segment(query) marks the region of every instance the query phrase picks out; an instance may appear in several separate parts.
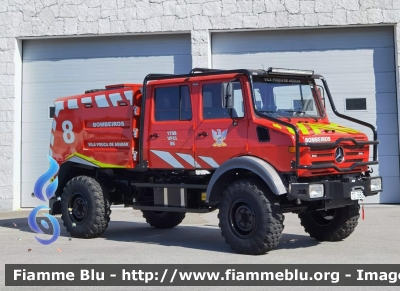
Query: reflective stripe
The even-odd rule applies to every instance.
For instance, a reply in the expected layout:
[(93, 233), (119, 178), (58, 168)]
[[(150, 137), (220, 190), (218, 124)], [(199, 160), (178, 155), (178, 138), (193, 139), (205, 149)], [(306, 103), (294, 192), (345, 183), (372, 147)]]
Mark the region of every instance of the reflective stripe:
[(330, 126), (331, 125), (315, 125), (320, 129), (331, 131), (336, 131), (342, 133), (347, 133), (347, 132), (343, 130), (339, 130), (338, 128)]
[(310, 128), (314, 131), (315, 134), (320, 134), (321, 132), (318, 127), (314, 124), (309, 124)]
[(64, 110), (64, 101), (56, 101), (55, 104), (55, 116), (58, 117), (58, 115), (61, 110)]
[(151, 152), (158, 156), (160, 158), (164, 161), (170, 165), (175, 168), (184, 168), (184, 166), (175, 158), (168, 152), (155, 150), (151, 150)]
[(180, 188), (181, 207), (185, 207), (186, 206), (185, 203), (185, 190), (184, 188)]
[(105, 168), (127, 168), (126, 166), (122, 166), (118, 165), (103, 163), (92, 158), (81, 154), (76, 152), (67, 157), (66, 160), (71, 161), (77, 162), (82, 161), (80, 162), (84, 164), (89, 163), (95, 165), (96, 167)]
[(112, 93), (114, 94), (109, 94), (109, 97), (111, 101), (113, 106), (117, 106), (118, 105), (118, 101), (121, 101), (122, 99), (122, 98), (120, 94), (121, 93)]
[(99, 166), (88, 161), (82, 158), (77, 156), (74, 156), (70, 158), (69, 157), (68, 161), (81, 164), (91, 166), (96, 167), (98, 168)]
[(132, 97), (133, 91), (125, 91), (124, 94), (126, 98), (126, 99), (130, 101), (130, 105), (134, 105), (132, 103)]
[(330, 126), (337, 128), (340, 130), (347, 131), (345, 132), (352, 133), (358, 133), (358, 131), (354, 129), (346, 127), (333, 123), (331, 123)]
[(272, 125), (277, 128), (281, 129), (282, 127), (279, 125), (275, 123), (272, 124)]
[(292, 128), (288, 127), (286, 127), (289, 132), (293, 134), (295, 134), (295, 132)]
[(305, 125), (301, 123), (297, 123), (297, 127), (300, 129), (303, 134), (309, 134), (309, 133), (308, 129), (304, 126)]
[(167, 206), (168, 206), (168, 190), (167, 188), (163, 188), (164, 200), (164, 205)]
[(105, 95), (97, 95), (99, 96), (95, 96), (95, 100), (98, 107), (109, 107), (109, 104), (108, 103)]
[(212, 158), (211, 157), (199, 156), (200, 160), (201, 159), (212, 167), (214, 168), (218, 168), (219, 166), (217, 162)]
[(77, 103), (77, 99), (71, 99), (67, 101), (67, 105), (68, 109), (77, 109), (79, 108)]
[(194, 167), (198, 168), (202, 168), (201, 167), (195, 160), (192, 156), (188, 154), (177, 153), (175, 153), (179, 156), (189, 164)]
[(313, 124), (314, 127), (325, 130), (336, 131), (342, 133), (358, 133), (358, 131), (354, 129), (349, 128), (333, 123), (329, 124)]

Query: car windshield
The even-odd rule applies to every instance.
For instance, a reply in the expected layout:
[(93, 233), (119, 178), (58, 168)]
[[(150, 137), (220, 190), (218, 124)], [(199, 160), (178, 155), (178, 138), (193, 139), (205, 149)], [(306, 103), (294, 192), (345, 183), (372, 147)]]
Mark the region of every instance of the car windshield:
[(321, 117), (319, 109), (315, 101), (313, 93), (313, 84), (311, 81), (299, 79), (274, 77), (272, 78), (256, 78), (253, 83), (254, 89), (254, 102), (256, 111), (263, 114), (273, 115), (275, 117), (283, 116), (291, 118), (293, 117), (312, 118)]

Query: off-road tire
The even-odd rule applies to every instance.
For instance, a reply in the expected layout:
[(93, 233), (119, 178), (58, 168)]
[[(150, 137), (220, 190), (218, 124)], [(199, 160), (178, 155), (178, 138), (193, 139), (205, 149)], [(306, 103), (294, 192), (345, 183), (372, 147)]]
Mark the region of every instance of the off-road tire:
[[(95, 178), (87, 176), (77, 176), (69, 181), (64, 188), (61, 197), (61, 218), (65, 227), (72, 237), (81, 238), (94, 238), (100, 236), (106, 229), (110, 220), (110, 216), (111, 212), (110, 207), (110, 203), (107, 191)], [(87, 209), (85, 217), (81, 220), (76, 218), (71, 210), (71, 199), (78, 196), (85, 200)]]
[(182, 222), (185, 217), (186, 213), (184, 212), (169, 212), (165, 211), (161, 212), (146, 210), (142, 210), (142, 212), (143, 216), (148, 224), (153, 227), (158, 228), (172, 228), (178, 225)]
[[(232, 249), (241, 254), (260, 255), (272, 250), (279, 242), (284, 227), (283, 222), (285, 217), (282, 213), (276, 196), (272, 194), (268, 187), (261, 181), (257, 179), (245, 179), (236, 181), (229, 185), (223, 193), (219, 206), (219, 226), (221, 229), (221, 233), (227, 243)], [(243, 220), (247, 226), (250, 220), (250, 231), (244, 231), (239, 225), (244, 226), (238, 222)], [(244, 218), (240, 218), (244, 210), (249, 219)], [(249, 211), (252, 215), (248, 215)]]
[(325, 222), (320, 220), (316, 215), (320, 215), (317, 211), (311, 212), (303, 212), (298, 215), (300, 219), (302, 225), (307, 233), (313, 238), (319, 241), (340, 241), (350, 236), (353, 232), (358, 223), (359, 216), (359, 211), (360, 207), (357, 202), (356, 204), (347, 206), (342, 208), (337, 208), (334, 213), (333, 218)]

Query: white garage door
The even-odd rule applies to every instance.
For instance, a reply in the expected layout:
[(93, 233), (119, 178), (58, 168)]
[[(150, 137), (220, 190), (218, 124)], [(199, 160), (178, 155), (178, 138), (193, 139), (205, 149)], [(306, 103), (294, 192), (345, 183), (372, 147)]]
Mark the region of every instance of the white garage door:
[[(375, 173), (384, 176), (384, 192), (379, 196), (370, 197), (367, 202), (400, 203), (399, 160), (399, 144), (397, 110), (395, 72), (394, 46), (393, 42), (394, 34), (392, 27), (366, 27), (364, 28), (348, 28), (250, 32), (216, 33), (212, 35), (212, 62), (213, 68), (227, 69), (241, 68), (258, 69), (273, 67), (312, 69), (317, 73), (326, 77), (338, 111), (355, 117), (378, 126), (378, 137), (381, 143), (378, 148), (380, 165), (374, 168)], [(368, 134), (372, 138), (371, 129), (337, 118), (329, 109), (329, 114), (331, 121), (343, 124), (360, 130)]]
[(190, 35), (186, 34), (174, 35), (133, 36), (113, 37), (101, 37), (62, 39), (27, 40), (23, 42), (22, 133), (22, 180), (21, 195), (22, 207), (30, 207), (39, 205), (39, 200), (31, 197), (36, 179), (47, 170), (48, 166), (47, 158), (52, 120), (49, 116), (49, 108), (58, 97), (84, 93), (88, 89), (104, 88), (104, 85), (124, 83), (142, 83), (145, 76), (150, 73), (189, 73), (192, 64)]

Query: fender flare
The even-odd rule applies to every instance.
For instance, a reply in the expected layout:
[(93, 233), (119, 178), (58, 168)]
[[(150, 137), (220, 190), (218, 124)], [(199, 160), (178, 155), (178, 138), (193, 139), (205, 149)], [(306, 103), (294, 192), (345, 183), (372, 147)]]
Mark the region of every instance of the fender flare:
[(233, 158), (226, 162), (217, 169), (212, 176), (206, 190), (206, 203), (213, 202), (214, 199), (209, 199), (213, 197), (213, 196), (222, 194), (222, 191), (218, 191), (218, 187), (214, 187), (221, 176), (230, 170), (237, 169), (244, 169), (252, 172), (259, 176), (269, 187), (275, 195), (280, 195), (288, 193), (281, 178), (278, 173), (272, 165), (265, 161), (261, 159), (251, 156), (240, 156), (242, 157)]

